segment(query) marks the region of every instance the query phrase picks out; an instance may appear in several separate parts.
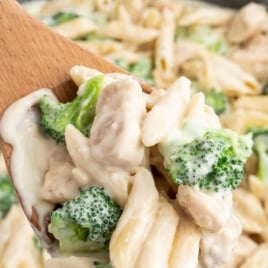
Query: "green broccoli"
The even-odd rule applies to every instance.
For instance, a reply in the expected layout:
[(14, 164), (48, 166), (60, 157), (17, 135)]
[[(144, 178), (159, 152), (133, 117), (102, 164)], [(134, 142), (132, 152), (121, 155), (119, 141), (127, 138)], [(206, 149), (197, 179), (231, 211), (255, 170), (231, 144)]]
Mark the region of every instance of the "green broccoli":
[(99, 35), (95, 32), (91, 32), (84, 35), (80, 36), (79, 36), (73, 40), (76, 40), (74, 41), (79, 40), (91, 42), (94, 41), (99, 41), (107, 39), (108, 38)]
[(32, 240), (33, 238), (33, 242), (35, 249), (36, 249), (41, 252), (43, 249), (41, 242), (39, 238), (36, 234), (34, 234)]
[(8, 176), (7, 175), (5, 176), (0, 176), (0, 219), (3, 219), (6, 215), (14, 203), (15, 204), (17, 201), (16, 194), (11, 182)]
[(142, 79), (146, 82), (152, 85), (153, 84), (152, 71), (153, 66), (152, 65), (152, 60), (149, 58), (145, 57), (145, 58), (141, 60), (134, 63), (129, 63), (131, 64), (126, 63), (124, 60), (120, 59), (115, 60), (115, 64), (116, 64), (122, 68), (127, 70), (129, 72)]
[(99, 262), (94, 262), (94, 264), (95, 268), (112, 268), (112, 264), (111, 263), (103, 264)]
[(65, 12), (59, 11), (61, 12), (56, 13), (52, 16), (51, 21), (49, 24), (51, 26), (55, 26), (72, 20), (79, 17), (79, 15), (75, 13), (71, 12)]
[(224, 113), (229, 107), (229, 100), (227, 96), (221, 91), (218, 91), (214, 89), (211, 89), (205, 92), (205, 100), (206, 104), (212, 107), (217, 115), (220, 115)]
[(222, 189), (235, 189), (240, 183), (243, 177), (244, 165), (248, 157), (251, 155), (252, 141), (251, 135), (240, 135), (233, 131), (225, 129), (207, 130), (203, 136), (198, 137), (189, 143), (180, 145), (178, 145), (175, 151), (165, 159), (167, 171), (175, 183), (179, 185), (181, 184), (193, 186), (197, 186), (201, 189), (211, 190), (216, 192)]
[(253, 148), (256, 153), (258, 157), (257, 177), (262, 180), (266, 182), (267, 181), (268, 183), (268, 129), (262, 128), (253, 128), (249, 129), (249, 132), (253, 133), (253, 140), (254, 144)]
[(81, 253), (86, 252), (90, 253), (108, 250), (109, 241), (118, 221), (122, 211), (120, 207), (110, 198), (103, 188), (93, 186), (84, 190), (80, 190), (80, 195), (73, 199), (63, 204), (63, 206), (55, 210), (51, 213), (51, 220), (50, 231), (59, 242), (59, 247), (62, 252), (76, 253)]
[(96, 103), (104, 81), (104, 76), (98, 76), (91, 79), (86, 82), (84, 90), (82, 94), (75, 97), (73, 101), (64, 104), (54, 100), (55, 99), (48, 95), (44, 95), (41, 99), (39, 105), (41, 116), (40, 121), (40, 125), (42, 129), (58, 143), (65, 143), (65, 129), (68, 124), (72, 124), (78, 129), (85, 135), (88, 136), (90, 131), (91, 126), (95, 115), (95, 109)]
[(263, 96), (264, 95), (268, 95), (268, 82), (263, 86), (262, 91)]
[(219, 32), (209, 26), (205, 25), (193, 25), (191, 26), (179, 26), (176, 28), (175, 35), (175, 41), (181, 39), (188, 39), (194, 42), (202, 45), (207, 49), (215, 53), (221, 54), (225, 54), (227, 50), (227, 44), (226, 42)]

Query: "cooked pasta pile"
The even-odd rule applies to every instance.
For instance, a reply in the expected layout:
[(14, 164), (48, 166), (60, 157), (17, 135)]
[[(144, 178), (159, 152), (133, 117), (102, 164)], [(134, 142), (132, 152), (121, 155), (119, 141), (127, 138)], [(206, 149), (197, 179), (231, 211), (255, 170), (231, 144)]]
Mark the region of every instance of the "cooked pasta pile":
[[(191, 90), (181, 93), (181, 102), (177, 106), (186, 108), (189, 117), (197, 118), (197, 122), (215, 128), (222, 126), (236, 131), (241, 134), (253, 131), (254, 151), (246, 165), (244, 178), (239, 188), (233, 191), (234, 215), (228, 224), (228, 240), (235, 239), (235, 230), (240, 228), (236, 218), (242, 223), (242, 233), (234, 247), (231, 258), (227, 264), (218, 267), (225, 268), (240, 267), (244, 268), (257, 267), (267, 267), (268, 241), (268, 173), (264, 170), (268, 163), (266, 159), (268, 125), (268, 15), (264, 7), (253, 2), (236, 11), (188, 1), (154, 0), (118, 0), (114, 1), (96, 0), (53, 0), (48, 2), (38, 1), (25, 4), (25, 9), (61, 34), (76, 41), (79, 45), (104, 57), (133, 73), (157, 89), (146, 102), (148, 110), (154, 107), (156, 99), (164, 96), (163, 89), (170, 89), (175, 84), (187, 88), (187, 79), (179, 77), (185, 76), (191, 80)], [(128, 198), (129, 209), (125, 211), (111, 240), (110, 255), (116, 268), (132, 268), (123, 266), (129, 259), (138, 261), (132, 267), (165, 267), (167, 260), (147, 257), (151, 254), (158, 256), (169, 256), (169, 267), (212, 267), (209, 263), (224, 262), (224, 255), (228, 255), (230, 244), (220, 248), (211, 247), (211, 243), (223, 245), (224, 233), (216, 238), (207, 233), (206, 240), (193, 220), (182, 211), (178, 214), (173, 206), (157, 190), (161, 189), (165, 194), (176, 193), (163, 179), (166, 175), (163, 169), (161, 156), (152, 150), (151, 163), (157, 171), (155, 188), (151, 174), (141, 168), (136, 175), (130, 197), (128, 194), (128, 185), (123, 185), (118, 196), (112, 183), (110, 189), (119, 203), (124, 204)], [(156, 232), (166, 224), (166, 219), (169, 219), (165, 239), (166, 247), (154, 247), (149, 243), (143, 245), (143, 254), (137, 256), (143, 232), (148, 232), (152, 239), (160, 239), (162, 234)], [(163, 128), (153, 133), (149, 131), (154, 123), (148, 119), (142, 139), (151, 146), (162, 142), (161, 132), (171, 130)], [(141, 213), (135, 216), (146, 219), (139, 226), (131, 225), (132, 230), (137, 236), (127, 237), (134, 240), (125, 246), (124, 233), (129, 216)], [(87, 68), (75, 67), (70, 74), (78, 86), (89, 76)], [(69, 128), (67, 145), (75, 143), (73, 149), (85, 142), (75, 129)], [(206, 103), (213, 107), (219, 117), (220, 123), (212, 111), (208, 110), (199, 92), (204, 93)], [(198, 265), (199, 247), (203, 248), (203, 260), (207, 266)], [(140, 201), (147, 203), (144, 211), (139, 211)], [(196, 96), (189, 104), (187, 94)], [(75, 152), (70, 152), (72, 159), (76, 159)], [(264, 143), (259, 146), (260, 138), (264, 138)], [(182, 191), (186, 195), (199, 194)], [(76, 263), (86, 261), (73, 258)], [(91, 167), (85, 162), (84, 170)], [(152, 218), (152, 213), (156, 213), (157, 220)], [(77, 155), (77, 162), (81, 161), (81, 155)], [(171, 243), (175, 237), (172, 251)], [(166, 123), (164, 116), (161, 120)], [(150, 230), (145, 229), (152, 225)]]

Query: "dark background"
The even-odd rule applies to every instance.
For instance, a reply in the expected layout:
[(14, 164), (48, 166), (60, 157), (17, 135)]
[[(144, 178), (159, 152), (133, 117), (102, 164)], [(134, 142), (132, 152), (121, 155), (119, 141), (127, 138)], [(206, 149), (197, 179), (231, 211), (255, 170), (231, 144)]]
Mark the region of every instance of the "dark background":
[(224, 6), (229, 7), (238, 8), (246, 4), (247, 3), (252, 2), (261, 3), (267, 6), (268, 6), (268, 0), (259, 0), (253, 1), (237, 0), (228, 1), (222, 0), (209, 0), (205, 2), (210, 2), (215, 4)]
[[(228, 1), (224, 0), (208, 0), (204, 2), (207, 2), (214, 3), (214, 4), (223, 6), (227, 7), (238, 8), (244, 5), (249, 2), (252, 2), (261, 3), (267, 6), (268, 6), (268, 0), (257, 0), (253, 1), (237, 0), (232, 0)], [(24, 2), (28, 2), (32, 0), (17, 0), (22, 3)]]

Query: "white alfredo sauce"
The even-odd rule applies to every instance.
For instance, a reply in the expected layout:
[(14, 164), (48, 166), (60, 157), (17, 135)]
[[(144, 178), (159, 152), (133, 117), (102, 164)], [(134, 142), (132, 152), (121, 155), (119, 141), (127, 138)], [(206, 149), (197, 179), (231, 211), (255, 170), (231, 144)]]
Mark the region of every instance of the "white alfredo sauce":
[(25, 212), (31, 218), (33, 207), (38, 214), (39, 224), (41, 228), (39, 231), (45, 230), (44, 219), (55, 206), (39, 197), (39, 192), (42, 185), (45, 173), (48, 170), (50, 162), (63, 157), (67, 154), (66, 149), (62, 146), (57, 144), (41, 132), (38, 123), (39, 114), (37, 108), (34, 107), (39, 101), (42, 96), (46, 94), (54, 96), (49, 89), (40, 89), (16, 101), (6, 110), (1, 119), (0, 124), (0, 129), (1, 135), (5, 142), (9, 144), (13, 147), (13, 152), (11, 158), (11, 175), (17, 190), (20, 194), (21, 199)]

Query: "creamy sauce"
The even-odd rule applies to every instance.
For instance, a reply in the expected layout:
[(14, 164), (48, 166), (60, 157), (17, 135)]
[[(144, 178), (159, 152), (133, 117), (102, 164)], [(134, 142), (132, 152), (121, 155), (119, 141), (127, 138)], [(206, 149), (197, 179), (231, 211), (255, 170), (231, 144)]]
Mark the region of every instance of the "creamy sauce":
[(11, 158), (11, 168), (12, 178), (19, 194), (26, 214), (29, 218), (32, 216), (33, 208), (37, 211), (39, 219), (40, 232), (46, 231), (46, 227), (44, 222), (45, 218), (54, 207), (52, 204), (41, 199), (39, 195), (40, 188), (42, 187), (44, 175), (48, 169), (50, 161), (54, 161), (56, 159), (60, 159), (65, 157), (67, 153), (64, 147), (56, 144), (53, 140), (49, 138), (41, 132), (38, 126), (39, 115), (38, 110), (34, 107), (39, 101), (44, 94), (53, 95), (49, 89), (40, 89), (13, 103), (5, 112), (0, 122), (0, 129), (2, 137), (6, 143), (10, 144), (13, 148), (13, 152)]
[(188, 143), (195, 139), (196, 137), (201, 136), (203, 135), (206, 129), (204, 126), (189, 121), (184, 124), (184, 126), (177, 126), (172, 129), (169, 134), (158, 146), (160, 151), (163, 155), (169, 155), (173, 154), (176, 150), (176, 146), (173, 145), (180, 145)]

